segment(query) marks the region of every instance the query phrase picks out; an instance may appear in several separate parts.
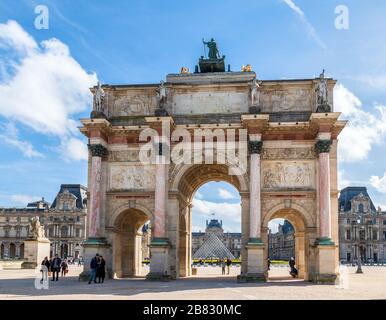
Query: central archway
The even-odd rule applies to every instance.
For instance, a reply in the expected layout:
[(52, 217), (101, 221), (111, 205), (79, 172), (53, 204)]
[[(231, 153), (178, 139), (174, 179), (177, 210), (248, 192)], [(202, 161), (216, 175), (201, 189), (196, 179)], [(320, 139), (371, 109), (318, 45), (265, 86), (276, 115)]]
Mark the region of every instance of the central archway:
[(241, 231), (242, 235), (241, 256), (241, 263), (242, 269), (246, 265), (245, 260), (246, 257), (245, 246), (248, 240), (249, 207), (248, 188), (248, 182), (245, 175), (229, 175), (229, 166), (217, 164), (204, 164), (202, 165), (186, 165), (175, 169), (176, 173), (175, 177), (171, 182), (172, 190), (178, 191), (179, 197), (179, 209), (180, 207), (177, 240), (177, 263), (178, 277), (186, 277), (192, 275), (191, 267), (192, 263), (192, 203), (194, 195), (201, 186), (212, 181), (221, 181), (229, 183), (239, 192), (241, 201)]

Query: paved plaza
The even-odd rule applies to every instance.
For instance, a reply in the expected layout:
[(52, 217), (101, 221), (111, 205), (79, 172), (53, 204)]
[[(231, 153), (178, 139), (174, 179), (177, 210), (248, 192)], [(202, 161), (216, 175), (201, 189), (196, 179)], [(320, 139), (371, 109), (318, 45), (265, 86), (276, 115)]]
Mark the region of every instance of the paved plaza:
[(328, 285), (317, 285), (288, 277), (288, 267), (272, 267), (269, 281), (265, 283), (237, 283), (235, 278), (241, 268), (232, 267), (230, 276), (221, 276), (221, 269), (217, 267), (200, 267), (197, 276), (186, 279), (181, 279), (168, 282), (155, 282), (147, 281), (142, 278), (134, 279), (107, 280), (102, 284), (90, 284), (78, 281), (78, 275), (84, 268), (71, 265), (69, 273), (65, 278), (60, 278), (58, 282), (49, 281), (49, 289), (35, 290), (34, 281), (35, 271), (18, 269), (10, 270), (0, 270), (0, 300), (11, 299), (92, 299), (139, 299), (143, 300), (170, 299), (208, 300), (213, 299), (235, 300), (274, 299), (330, 299), (334, 300), (343, 299), (386, 299), (386, 267), (368, 266), (363, 267), (364, 274), (355, 274), (356, 267), (343, 267), (344, 278), (340, 286)]

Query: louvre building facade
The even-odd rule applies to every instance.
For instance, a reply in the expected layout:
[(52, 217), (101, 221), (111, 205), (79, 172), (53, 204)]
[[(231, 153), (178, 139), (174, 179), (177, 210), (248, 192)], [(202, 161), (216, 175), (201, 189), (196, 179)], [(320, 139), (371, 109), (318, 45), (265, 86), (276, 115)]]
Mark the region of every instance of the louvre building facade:
[(46, 236), (51, 242), (51, 248), (50, 252), (51, 256), (57, 254), (63, 258), (71, 257), (76, 258), (82, 255), (82, 243), (86, 237), (86, 219), (87, 197), (87, 189), (79, 184), (62, 184), (58, 193), (52, 204), (49, 203), (42, 198), (41, 200), (27, 204), (26, 208), (0, 208), (0, 259), (23, 259), (24, 255), (24, 240), (27, 238), (29, 226), (32, 218), (37, 216), (44, 227)]
[(363, 263), (386, 263), (386, 212), (380, 209), (375, 207), (367, 191), (366, 187), (347, 187), (341, 191), (339, 199), (339, 224), (340, 260), (344, 263), (348, 263), (357, 262), (360, 256)]

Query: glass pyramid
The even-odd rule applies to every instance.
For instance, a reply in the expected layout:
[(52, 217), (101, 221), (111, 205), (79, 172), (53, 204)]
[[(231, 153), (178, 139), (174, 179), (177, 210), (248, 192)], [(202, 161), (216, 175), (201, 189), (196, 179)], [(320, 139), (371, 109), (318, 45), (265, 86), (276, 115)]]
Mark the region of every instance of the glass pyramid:
[(233, 255), (229, 250), (223, 243), (215, 234), (211, 234), (209, 237), (202, 245), (193, 255), (193, 259), (227, 259), (225, 258), (234, 259), (236, 258)]

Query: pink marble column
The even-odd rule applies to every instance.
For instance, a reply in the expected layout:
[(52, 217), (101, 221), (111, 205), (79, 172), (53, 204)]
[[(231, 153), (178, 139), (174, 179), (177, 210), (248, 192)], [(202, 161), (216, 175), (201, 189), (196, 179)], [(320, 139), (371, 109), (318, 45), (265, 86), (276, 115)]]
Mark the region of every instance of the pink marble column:
[(165, 224), (166, 216), (166, 193), (167, 169), (166, 160), (164, 155), (159, 155), (157, 160), (155, 172), (156, 181), (155, 182), (155, 210), (154, 214), (155, 218), (154, 221), (153, 234), (154, 238), (165, 238), (166, 236)]
[(331, 140), (319, 140), (316, 144), (316, 149), (319, 154), (319, 208), (319, 216), (320, 238), (322, 241), (331, 240), (331, 209), (330, 186), (330, 174), (329, 153), (331, 142)]
[(106, 154), (106, 149), (101, 145), (90, 145), (89, 147), (92, 155), (91, 164), (91, 173), (89, 190), (90, 194), (89, 209), (89, 233), (88, 238), (101, 237), (101, 183), (102, 159), (102, 155)]
[(249, 147), (250, 155), (250, 232), (250, 240), (256, 242), (256, 240), (261, 240), (261, 176), (260, 178), (261, 172), (260, 154), (262, 147), (261, 135), (250, 135)]

